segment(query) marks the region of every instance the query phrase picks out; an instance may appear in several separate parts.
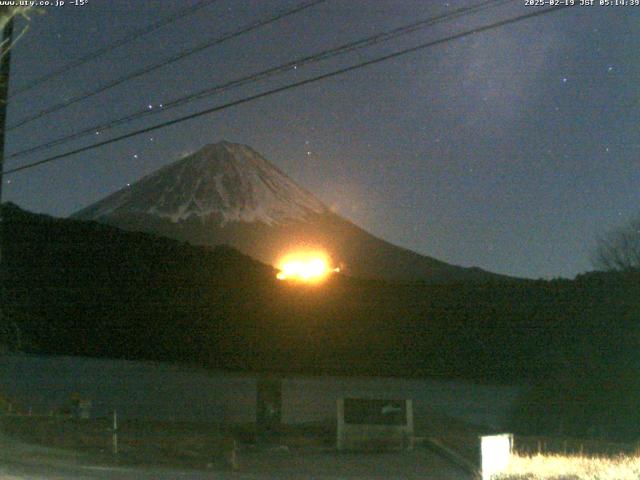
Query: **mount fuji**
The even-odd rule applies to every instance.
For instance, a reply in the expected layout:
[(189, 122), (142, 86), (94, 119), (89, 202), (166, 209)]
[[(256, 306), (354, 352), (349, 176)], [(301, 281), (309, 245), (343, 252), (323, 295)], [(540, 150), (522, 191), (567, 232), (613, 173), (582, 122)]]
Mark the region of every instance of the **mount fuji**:
[(282, 254), (301, 247), (324, 250), (345, 274), (358, 277), (407, 281), (419, 280), (431, 283), (482, 282), (506, 278), (480, 269), (455, 266), (396, 246), (374, 236), (333, 212), (329, 208), (250, 147), (225, 141), (206, 146), (194, 153), (166, 166), (72, 215), (76, 219), (97, 221), (127, 230), (153, 233), (197, 245), (227, 244), (265, 263), (275, 264)]

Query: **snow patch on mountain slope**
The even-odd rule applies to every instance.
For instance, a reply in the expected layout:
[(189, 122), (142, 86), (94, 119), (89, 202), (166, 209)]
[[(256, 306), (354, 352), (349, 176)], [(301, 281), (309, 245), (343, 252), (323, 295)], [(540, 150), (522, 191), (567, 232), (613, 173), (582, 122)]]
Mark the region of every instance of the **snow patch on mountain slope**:
[(73, 217), (96, 220), (114, 215), (131, 214), (146, 214), (167, 219), (175, 223), (191, 218), (217, 217), (222, 225), (231, 222), (262, 222), (268, 225), (284, 224), (293, 220), (303, 220), (313, 214), (328, 213), (327, 207), (310, 193), (300, 187), (286, 175), (248, 146), (226, 142), (206, 146), (197, 152), (163, 168), (74, 215)]

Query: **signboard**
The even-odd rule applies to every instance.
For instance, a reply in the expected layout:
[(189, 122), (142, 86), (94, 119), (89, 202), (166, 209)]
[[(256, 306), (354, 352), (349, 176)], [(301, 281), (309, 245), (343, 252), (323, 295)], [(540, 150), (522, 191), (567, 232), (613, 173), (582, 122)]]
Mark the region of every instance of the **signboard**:
[(344, 421), (346, 424), (359, 425), (404, 425), (407, 423), (406, 400), (355, 399), (347, 398), (344, 401)]
[(337, 400), (337, 449), (342, 450), (374, 450), (411, 448), (413, 436), (413, 405), (411, 399), (395, 399), (346, 398)]
[(496, 475), (505, 471), (509, 465), (513, 447), (513, 434), (500, 434), (496, 435), (480, 436), (481, 463), (482, 477), (483, 480), (489, 480)]

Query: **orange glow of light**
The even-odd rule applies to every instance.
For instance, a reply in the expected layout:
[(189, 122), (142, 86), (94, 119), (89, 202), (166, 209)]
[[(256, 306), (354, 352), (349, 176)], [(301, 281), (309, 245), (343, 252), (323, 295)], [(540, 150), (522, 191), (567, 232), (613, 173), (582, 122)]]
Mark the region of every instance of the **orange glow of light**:
[(327, 254), (319, 251), (311, 252), (296, 252), (285, 255), (278, 263), (278, 267), (279, 271), (276, 277), (280, 280), (290, 280), (308, 283), (324, 281), (331, 273), (339, 272), (339, 268), (334, 268), (330, 266), (331, 262)]

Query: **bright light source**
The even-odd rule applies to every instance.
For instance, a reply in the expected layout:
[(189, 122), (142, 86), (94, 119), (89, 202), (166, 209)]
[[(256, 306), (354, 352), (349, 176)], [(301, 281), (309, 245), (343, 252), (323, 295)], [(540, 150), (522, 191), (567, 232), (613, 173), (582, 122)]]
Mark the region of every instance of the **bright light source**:
[(276, 277), (280, 280), (290, 280), (306, 282), (316, 282), (321, 281), (334, 272), (338, 272), (339, 268), (331, 267), (330, 259), (326, 253), (318, 251), (303, 251), (288, 254), (283, 257), (278, 263), (279, 272)]

